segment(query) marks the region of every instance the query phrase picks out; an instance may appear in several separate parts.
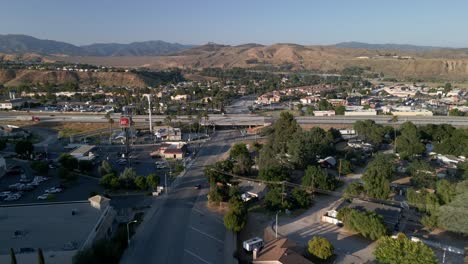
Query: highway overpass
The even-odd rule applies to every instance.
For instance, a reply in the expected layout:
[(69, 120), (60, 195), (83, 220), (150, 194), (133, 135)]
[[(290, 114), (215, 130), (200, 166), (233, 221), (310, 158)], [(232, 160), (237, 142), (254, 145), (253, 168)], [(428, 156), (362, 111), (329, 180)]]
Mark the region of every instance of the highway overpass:
[[(18, 120), (20, 116), (28, 115), (41, 118), (41, 122), (87, 122), (104, 123), (109, 122), (103, 114), (75, 113), (46, 113), (42, 112), (36, 113), (4, 112), (0, 114), (0, 121), (5, 122)], [(277, 118), (269, 116), (264, 116), (253, 114), (228, 114), (224, 115), (218, 114), (211, 114), (206, 121), (202, 118), (201, 125), (232, 126), (258, 126), (271, 124)], [(369, 119), (381, 124), (394, 124), (391, 122), (392, 116), (386, 115), (380, 115), (376, 116), (337, 116), (327, 117), (305, 116), (295, 117), (300, 125), (351, 125), (357, 121)], [(410, 121), (417, 125), (434, 124), (448, 124), (460, 127), (468, 127), (468, 117), (438, 116), (427, 117), (423, 116), (415, 116), (413, 117), (399, 117), (395, 124), (399, 125), (406, 121)], [(134, 122), (139, 125), (149, 122), (148, 116), (144, 115), (137, 115), (133, 117)], [(174, 122), (189, 122), (188, 116), (178, 116), (171, 121)], [(166, 116), (156, 115), (152, 118), (154, 122), (164, 122)], [(112, 114), (111, 117), (117, 122), (121, 114)], [(196, 118), (192, 116), (192, 122), (196, 122)]]

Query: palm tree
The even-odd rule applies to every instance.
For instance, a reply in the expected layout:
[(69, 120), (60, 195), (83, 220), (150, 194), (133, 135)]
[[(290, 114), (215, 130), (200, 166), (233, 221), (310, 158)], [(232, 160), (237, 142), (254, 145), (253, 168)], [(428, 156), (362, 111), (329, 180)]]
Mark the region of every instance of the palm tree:
[(191, 114), (188, 114), (187, 118), (189, 121), (189, 141), (191, 141), (192, 124), (192, 122), (193, 118)]
[(207, 121), (209, 120), (209, 116), (207, 112), (204, 112), (203, 115), (204, 119), (205, 133), (206, 135), (207, 133)]
[(172, 121), (172, 117), (169, 115), (165, 117), (164, 121), (167, 126), (170, 126)]
[(197, 118), (196, 116), (197, 124), (198, 124), (197, 127), (197, 138), (199, 133), (200, 133), (199, 129), (200, 131), (200, 125), (203, 115), (202, 113), (197, 113)]

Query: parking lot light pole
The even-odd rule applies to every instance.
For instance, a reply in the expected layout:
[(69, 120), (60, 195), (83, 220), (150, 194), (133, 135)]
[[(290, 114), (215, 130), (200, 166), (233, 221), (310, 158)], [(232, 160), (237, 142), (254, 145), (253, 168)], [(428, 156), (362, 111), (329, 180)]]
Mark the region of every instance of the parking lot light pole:
[(167, 188), (167, 172), (164, 173), (165, 179), (165, 187), (164, 187), (166, 195), (168, 195)]
[(127, 236), (128, 242), (127, 246), (131, 245), (130, 244), (130, 235), (129, 226), (132, 222), (133, 223), (139, 222), (137, 220), (133, 220), (127, 223)]

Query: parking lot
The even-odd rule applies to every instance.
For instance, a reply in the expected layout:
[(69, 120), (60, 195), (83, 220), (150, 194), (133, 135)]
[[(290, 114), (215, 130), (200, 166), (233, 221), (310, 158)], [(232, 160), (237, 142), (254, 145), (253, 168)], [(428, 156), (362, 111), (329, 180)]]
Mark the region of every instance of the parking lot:
[[(17, 175), (6, 175), (0, 179), (0, 193), (10, 191), (11, 193), (0, 198), (0, 205), (27, 204), (32, 203), (55, 202), (75, 201), (86, 200), (92, 192), (102, 192), (103, 188), (99, 184), (99, 180), (89, 177), (80, 177), (75, 181), (67, 183), (63, 183), (57, 176), (48, 177), (45, 181), (43, 177), (36, 177), (36, 179), (41, 179), (44, 181), (37, 181), (37, 185), (31, 190), (25, 190), (21, 191), (21, 195), (17, 200), (9, 201), (5, 201), (4, 198), (5, 198), (19, 192), (9, 188), (9, 186), (20, 183), (21, 178), (21, 174)], [(24, 169), (27, 181), (22, 184), (32, 183), (36, 175), (29, 170)], [(53, 195), (42, 200), (37, 198), (47, 193), (47, 189)], [(55, 174), (54, 170), (51, 170), (50, 175), (54, 175)], [(55, 191), (51, 190), (55, 187)], [(26, 167), (24, 164), (22, 167)], [(57, 190), (59, 188), (62, 190)]]

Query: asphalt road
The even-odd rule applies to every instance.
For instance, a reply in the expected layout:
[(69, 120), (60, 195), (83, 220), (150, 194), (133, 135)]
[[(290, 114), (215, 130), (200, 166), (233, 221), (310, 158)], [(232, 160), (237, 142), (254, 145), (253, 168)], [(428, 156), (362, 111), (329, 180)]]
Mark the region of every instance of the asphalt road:
[[(232, 142), (241, 136), (238, 131), (218, 131), (211, 140), (206, 142), (200, 150), (197, 158), (184, 176), (177, 179), (169, 190), (169, 195), (156, 198), (150, 211), (145, 215), (144, 220), (138, 229), (120, 263), (206, 263), (225, 263), (225, 240), (226, 232), (221, 217), (206, 210), (206, 196), (209, 187), (203, 172), (204, 166), (211, 164), (220, 159), (222, 155), (228, 151)], [(202, 184), (201, 190), (193, 187), (198, 184)]]
[[(261, 125), (268, 124), (274, 121), (274, 117), (255, 115), (257, 114), (227, 114), (223, 115), (215, 114), (211, 114), (207, 121), (207, 125), (214, 124), (218, 126), (238, 126)], [(299, 124), (332, 124), (347, 124), (351, 125), (358, 120), (362, 120), (369, 119), (381, 124), (390, 124), (391, 116), (379, 115), (377, 116), (339, 116), (325, 117), (307, 116), (295, 117)], [(60, 113), (32, 113), (28, 114), (42, 118), (40, 122), (108, 122), (103, 114)], [(418, 125), (431, 124), (450, 124), (456, 126), (463, 126), (468, 127), (468, 118), (464, 117), (444, 116), (434, 116), (430, 117), (420, 116), (410, 116), (406, 117), (399, 117), (397, 124), (401, 124), (406, 121), (410, 121)], [(8, 113), (4, 112), (0, 114), (0, 121), (10, 121), (17, 120), (18, 116), (24, 115), (24, 113), (16, 112)], [(137, 115), (133, 117), (133, 121), (138, 125), (145, 125), (148, 121), (148, 116)], [(159, 121), (164, 122), (165, 116), (153, 116), (153, 122)], [(179, 116), (174, 121), (188, 122), (187, 116)], [(112, 117), (115, 120), (119, 120), (120, 114), (113, 114)], [(204, 124), (204, 119), (201, 123)]]

